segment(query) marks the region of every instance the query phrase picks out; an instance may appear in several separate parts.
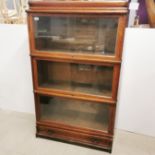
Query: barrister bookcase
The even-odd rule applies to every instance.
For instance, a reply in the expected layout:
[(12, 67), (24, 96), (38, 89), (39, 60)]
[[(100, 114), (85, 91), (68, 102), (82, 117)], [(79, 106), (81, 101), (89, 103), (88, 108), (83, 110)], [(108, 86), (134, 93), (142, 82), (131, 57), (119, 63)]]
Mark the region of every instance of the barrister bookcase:
[(28, 18), (28, 25), (30, 45), (30, 53), (32, 65), (36, 118), (36, 136), (82, 145), (111, 152), (114, 133), (115, 115), (117, 103), (117, 94), (121, 62), (124, 31), (126, 25), (128, 10), (128, 2), (121, 0), (106, 0), (102, 1), (98, 0), (56, 0), (33, 0), (29, 2), (29, 9), (27, 10)]

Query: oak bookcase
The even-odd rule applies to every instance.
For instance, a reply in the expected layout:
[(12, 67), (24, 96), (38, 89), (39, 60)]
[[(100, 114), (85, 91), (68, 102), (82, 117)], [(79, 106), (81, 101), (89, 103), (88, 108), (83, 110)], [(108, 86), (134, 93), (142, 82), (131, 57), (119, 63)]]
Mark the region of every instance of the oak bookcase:
[(128, 12), (128, 2), (122, 0), (116, 1), (100, 1), (60, 0), (56, 1), (44, 0), (33, 0), (29, 2), (29, 9), (27, 10), (28, 18), (28, 25), (32, 66), (36, 116), (36, 136), (43, 137), (68, 142), (104, 150), (111, 152), (114, 132), (115, 113), (117, 102), (117, 93), (121, 62), (122, 50), (124, 31), (126, 24)]

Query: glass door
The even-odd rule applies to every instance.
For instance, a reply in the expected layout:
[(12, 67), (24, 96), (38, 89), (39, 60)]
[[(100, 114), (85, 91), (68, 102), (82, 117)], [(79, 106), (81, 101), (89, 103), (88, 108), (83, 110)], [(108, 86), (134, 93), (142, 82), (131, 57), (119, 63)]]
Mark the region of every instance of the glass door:
[(37, 60), (38, 78), (38, 83), (39, 87), (53, 89), (68, 91), (84, 93), (94, 95), (98, 95), (102, 96), (111, 97), (112, 95), (112, 89), (113, 73), (114, 67), (112, 66), (102, 66), (86, 64), (71, 63), (63, 62), (57, 62), (41, 60)]
[(98, 103), (94, 102), (86, 101), (72, 99), (57, 97), (41, 96), (43, 95), (39, 96), (39, 103), (40, 107), (41, 117), (40, 116), (41, 121), (47, 121), (53, 123), (58, 123), (71, 126), (83, 128), (96, 130), (100, 130), (106, 132), (108, 132), (109, 122), (109, 114), (110, 110), (109, 105), (102, 103)]
[(93, 16), (89, 17), (90, 16), (73, 16), (69, 15), (61, 16), (57, 15), (53, 15), (51, 16), (33, 16), (33, 17), (35, 48), (38, 52), (48, 52), (52, 53), (56, 52), (69, 53), (75, 53), (99, 55), (105, 55), (114, 56), (116, 52), (115, 51), (116, 38), (117, 34), (118, 22), (118, 18), (116, 17)]

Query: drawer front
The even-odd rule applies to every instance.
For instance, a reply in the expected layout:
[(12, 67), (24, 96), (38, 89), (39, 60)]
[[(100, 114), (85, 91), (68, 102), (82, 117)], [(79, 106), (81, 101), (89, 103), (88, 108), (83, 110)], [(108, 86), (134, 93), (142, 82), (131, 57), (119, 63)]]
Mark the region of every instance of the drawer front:
[(51, 138), (59, 140), (63, 140), (67, 142), (74, 143), (82, 144), (85, 145), (101, 149), (104, 149), (111, 150), (112, 144), (112, 138), (110, 138), (102, 136), (99, 137), (81, 133), (69, 131), (56, 128), (49, 127), (43, 126), (37, 126), (37, 136), (43, 136), (41, 137)]

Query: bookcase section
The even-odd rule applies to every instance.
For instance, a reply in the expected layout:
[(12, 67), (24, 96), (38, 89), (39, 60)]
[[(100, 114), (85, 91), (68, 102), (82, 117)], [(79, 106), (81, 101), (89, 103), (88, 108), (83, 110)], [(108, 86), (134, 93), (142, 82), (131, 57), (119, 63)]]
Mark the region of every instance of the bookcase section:
[(111, 152), (114, 133), (115, 115), (117, 104), (117, 95), (119, 80), (124, 33), (128, 12), (128, 1), (120, 0), (105, 1), (99, 0), (86, 1), (80, 0), (29, 0), (29, 9), (27, 10), (28, 20), (28, 27), (30, 47), (30, 52), (32, 67), (36, 117), (36, 136), (47, 138), (104, 150)]

